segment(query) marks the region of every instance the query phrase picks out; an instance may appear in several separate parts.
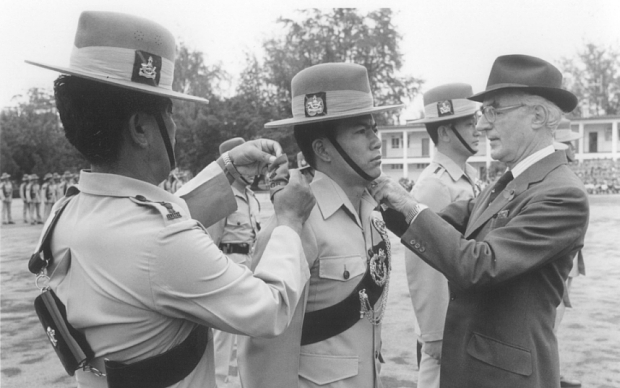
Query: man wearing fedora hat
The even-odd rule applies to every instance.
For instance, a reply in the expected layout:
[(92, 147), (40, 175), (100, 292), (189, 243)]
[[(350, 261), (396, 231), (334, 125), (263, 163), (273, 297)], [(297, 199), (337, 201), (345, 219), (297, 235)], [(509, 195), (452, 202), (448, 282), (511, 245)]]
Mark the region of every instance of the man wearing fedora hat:
[[(479, 134), (476, 128), (478, 104), (466, 98), (474, 94), (469, 84), (453, 83), (439, 86), (423, 94), (425, 117), (417, 122), (425, 124), (427, 131), (436, 147), (436, 152), (430, 164), (423, 171), (411, 193), (416, 201), (423, 203), (437, 213), (452, 202), (473, 198), (480, 193), (477, 170), (467, 163), (468, 158), (478, 152)], [(444, 324), (449, 298), (447, 279), (411, 251), (407, 250), (404, 254), (410, 293), (417, 322), (418, 335), (423, 344), (418, 376), (418, 388), (439, 387), (441, 351)]]
[[(260, 209), (260, 204), (249, 186), (252, 176), (244, 177), (238, 176), (231, 185), (237, 206), (237, 210), (214, 224), (207, 229), (215, 244), (234, 262), (249, 268), (251, 263), (251, 253), (260, 227), (258, 222)], [(233, 356), (233, 349), (237, 335), (215, 329), (214, 334), (215, 368), (216, 382), (219, 388), (225, 387), (228, 382), (229, 367), (234, 360)], [(241, 136), (224, 141), (219, 147), (220, 156), (236, 147), (246, 142)]]
[(570, 112), (577, 106), (577, 97), (561, 88), (562, 75), (554, 66), (538, 58), (522, 55), (506, 55), (496, 59), (485, 91), (469, 98), (483, 103), (477, 128), (485, 133), (491, 144), (491, 157), (507, 164), (509, 171), (474, 199), (455, 202), (437, 214), (416, 201), (387, 177), (378, 178), (373, 196), (402, 214), (402, 224), (387, 224), (399, 233), (402, 243), (433, 267), (444, 274), (449, 281), (450, 297), (445, 323), (441, 364), (441, 387), (508, 387), (560, 387), (560, 379), (557, 341), (554, 333), (555, 316), (575, 254), (583, 247), (589, 212), (587, 195), (583, 184), (567, 165), (565, 152), (554, 152), (553, 135), (563, 112)]
[[(273, 339), (244, 339), (240, 347), (239, 369), (243, 387), (380, 387), (381, 339), (381, 322), (386, 306), (391, 264), (390, 245), (385, 226), (367, 189), (371, 182), (381, 174), (381, 143), (376, 134), (376, 125), (372, 114), (401, 107), (397, 106), (374, 107), (366, 67), (348, 63), (326, 63), (304, 69), (292, 79), (292, 106), (293, 118), (267, 123), (266, 127), (294, 126), (294, 135), (306, 161), (315, 171), (311, 186), (317, 202), (302, 232), (302, 241), (311, 274), (304, 299), (300, 303), (290, 326), (284, 333)], [(273, 227), (272, 219), (259, 235), (252, 264), (261, 263), (264, 257), (263, 249)]]
[(11, 213), (11, 209), (13, 193), (13, 187), (12, 183), (10, 179), (11, 175), (5, 172), (0, 176), (0, 199), (2, 202), (2, 224), (14, 224)]
[[(30, 62), (63, 73), (55, 82), (56, 102), (66, 137), (90, 162), (92, 169), (81, 171), (79, 185), (69, 188), (44, 228), (42, 240), (35, 252), (47, 251), (48, 264), (35, 254), (31, 260), (31, 271), (48, 270), (50, 289), (66, 307), (66, 320), (85, 338), (94, 354), (85, 367), (75, 372), (78, 387), (215, 387), (211, 328), (249, 335), (272, 336), (281, 333), (289, 323), (309, 274), (299, 235), (303, 224), (314, 204), (310, 189), (299, 174), (292, 174), (290, 183), (274, 197), (274, 206), (278, 224), (267, 246), (263, 260), (254, 273), (228, 259), (211, 240), (205, 228), (233, 211), (236, 205), (230, 185), (238, 174), (258, 174), (282, 152), (278, 143), (263, 139), (252, 141), (231, 150), (204, 169), (174, 196), (157, 186), (175, 166), (174, 143), (176, 127), (172, 117), (172, 99), (207, 103), (204, 99), (172, 91), (175, 45), (173, 35), (160, 25), (140, 17), (108, 12), (82, 12), (69, 68)], [(57, 334), (48, 332), (51, 342)]]

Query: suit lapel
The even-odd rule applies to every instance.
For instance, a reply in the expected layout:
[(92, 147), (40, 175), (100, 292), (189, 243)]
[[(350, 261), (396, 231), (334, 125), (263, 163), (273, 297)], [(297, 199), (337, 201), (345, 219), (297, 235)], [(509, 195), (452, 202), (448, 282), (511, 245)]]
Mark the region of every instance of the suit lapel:
[(472, 212), (464, 238), (468, 238), (504, 207), (514, 198), (528, 189), (531, 184), (541, 181), (548, 173), (563, 164), (567, 163), (566, 157), (564, 151), (557, 151), (552, 154), (535, 163), (508, 184), (501, 194), (497, 196), (494, 202), (487, 206), (489, 196), (490, 196), (490, 188), (482, 193)]

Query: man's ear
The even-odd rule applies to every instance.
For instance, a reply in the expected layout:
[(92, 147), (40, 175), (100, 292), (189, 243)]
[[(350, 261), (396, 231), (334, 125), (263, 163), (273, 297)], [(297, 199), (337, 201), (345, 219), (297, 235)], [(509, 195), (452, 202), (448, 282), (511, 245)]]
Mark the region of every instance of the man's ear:
[(444, 142), (450, 142), (451, 139), (449, 134), (450, 130), (448, 126), (449, 125), (442, 125), (437, 128), (438, 141), (440, 138)]
[(533, 129), (538, 129), (543, 127), (547, 127), (547, 123), (550, 119), (550, 115), (548, 109), (541, 105), (537, 105), (533, 107), (532, 126)]
[(320, 139), (315, 139), (312, 144), (312, 148), (317, 158), (319, 158), (323, 161), (328, 163), (331, 162), (332, 158), (329, 152), (326, 147), (326, 142), (329, 141), (325, 138), (318, 138)]
[(130, 116), (127, 123), (129, 139), (130, 139), (132, 144), (140, 148), (147, 148), (149, 144), (147, 131), (146, 125), (148, 125), (145, 120), (147, 116), (143, 113), (135, 113)]

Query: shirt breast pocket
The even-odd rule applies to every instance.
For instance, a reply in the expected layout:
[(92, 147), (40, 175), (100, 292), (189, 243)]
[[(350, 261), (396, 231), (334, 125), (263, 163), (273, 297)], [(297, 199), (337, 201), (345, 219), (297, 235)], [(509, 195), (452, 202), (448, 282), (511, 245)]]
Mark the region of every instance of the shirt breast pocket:
[(319, 276), (320, 278), (346, 282), (364, 274), (366, 269), (366, 264), (364, 259), (359, 255), (350, 255), (348, 256), (332, 256), (319, 258)]
[(226, 222), (227, 226), (231, 226), (235, 227), (244, 226), (244, 225), (249, 227), (250, 223), (250, 221), (249, 216), (245, 216), (242, 214), (238, 212), (234, 212), (227, 217), (227, 221)]
[(508, 215), (508, 211), (507, 210), (503, 210), (498, 213), (494, 216), (493, 217), (491, 223), (491, 229), (494, 229), (506, 226), (507, 224), (511, 219)]

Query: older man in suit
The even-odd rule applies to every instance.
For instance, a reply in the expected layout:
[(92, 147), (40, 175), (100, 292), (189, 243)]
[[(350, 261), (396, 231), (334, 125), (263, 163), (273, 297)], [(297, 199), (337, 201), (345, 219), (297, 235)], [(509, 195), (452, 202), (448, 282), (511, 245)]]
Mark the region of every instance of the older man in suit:
[(395, 182), (383, 177), (374, 183), (373, 196), (404, 216), (397, 225), (391, 217), (388, 225), (401, 234), (403, 243), (433, 267), (449, 279), (450, 299), (445, 325), (441, 370), (441, 387), (509, 388), (534, 387), (560, 387), (558, 348), (553, 329), (555, 317), (575, 255), (583, 245), (589, 214), (587, 195), (582, 183), (568, 167), (565, 153), (553, 149), (553, 133), (561, 118), (561, 111), (570, 112), (577, 106), (577, 99), (573, 94), (560, 88), (563, 76), (554, 66), (538, 58), (522, 55), (500, 56), (494, 63), (486, 90), (469, 98), (483, 103), (478, 129), (485, 132), (491, 143), (491, 157), (507, 164), (509, 171), (475, 199), (453, 203), (437, 214), (414, 200)]

